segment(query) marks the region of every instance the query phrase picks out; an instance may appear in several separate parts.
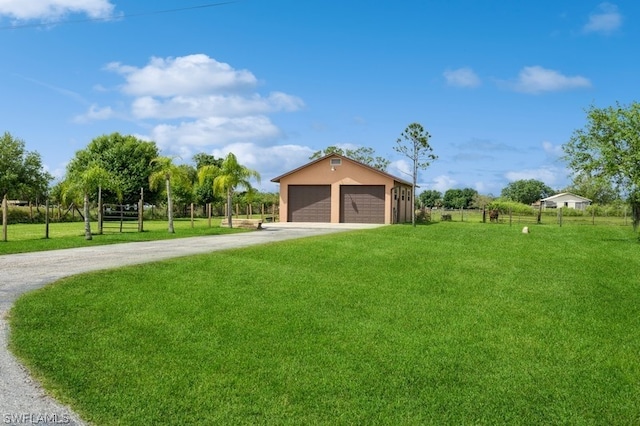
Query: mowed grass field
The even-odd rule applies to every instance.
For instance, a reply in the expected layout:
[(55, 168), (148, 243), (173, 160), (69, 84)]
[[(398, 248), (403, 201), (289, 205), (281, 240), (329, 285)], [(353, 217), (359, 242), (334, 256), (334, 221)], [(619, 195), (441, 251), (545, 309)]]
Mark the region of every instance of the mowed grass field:
[(210, 227), (208, 219), (199, 218), (193, 220), (193, 227), (190, 219), (178, 219), (174, 221), (175, 234), (168, 233), (168, 224), (166, 220), (146, 220), (143, 227), (144, 232), (137, 232), (137, 221), (125, 223), (120, 233), (119, 222), (106, 223), (102, 234), (98, 234), (98, 222), (91, 222), (92, 240), (84, 240), (84, 222), (73, 222), (51, 223), (49, 227), (49, 238), (46, 240), (46, 228), (44, 224), (8, 224), (7, 241), (0, 241), (0, 255), (5, 254), (33, 252), (68, 248), (83, 247), (139, 241), (148, 241), (196, 236), (227, 234), (237, 232), (245, 232), (246, 229), (231, 229), (220, 226), (222, 218), (212, 218)]
[(639, 424), (640, 415), (640, 243), (629, 227), (531, 226), (531, 234), (522, 234), (519, 227), (474, 223), (439, 223), (426, 226), (390, 226), (221, 252), (69, 278), (21, 298), (11, 312), (11, 348), (54, 396), (69, 404), (87, 420), (99, 425), (180, 424), (390, 424), (590, 424)]

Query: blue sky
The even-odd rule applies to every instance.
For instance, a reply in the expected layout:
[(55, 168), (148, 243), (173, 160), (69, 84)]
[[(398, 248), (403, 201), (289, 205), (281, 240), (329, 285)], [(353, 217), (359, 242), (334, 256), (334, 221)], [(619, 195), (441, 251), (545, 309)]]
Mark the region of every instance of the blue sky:
[(640, 82), (640, 3), (634, 0), (608, 2), (564, 0), (516, 1), (471, 0), (429, 1), (241, 0), (225, 3), (185, 0), (0, 0), (0, 130), (25, 141), (27, 150), (39, 152), (49, 172), (62, 177), (67, 162), (97, 136), (117, 132), (155, 141), (164, 154), (189, 163), (194, 153), (205, 152), (221, 157), (232, 151), (243, 164), (261, 172), (261, 190), (278, 191), (270, 179), (308, 162), (310, 154), (333, 144), (346, 148), (369, 147), (392, 162), (388, 172), (408, 180), (409, 161), (393, 150), (400, 133), (412, 122), (420, 122), (432, 136), (430, 142), (438, 159), (419, 175), (420, 190), (472, 187), (483, 194), (497, 195), (511, 180), (538, 179), (559, 190), (571, 182), (561, 156), (561, 147), (576, 129), (585, 126), (585, 108), (635, 102)]

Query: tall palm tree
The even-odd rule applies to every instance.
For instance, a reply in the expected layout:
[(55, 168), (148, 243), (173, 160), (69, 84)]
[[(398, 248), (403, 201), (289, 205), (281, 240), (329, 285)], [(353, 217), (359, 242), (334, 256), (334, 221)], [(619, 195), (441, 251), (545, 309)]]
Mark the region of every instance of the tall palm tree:
[(155, 165), (156, 171), (151, 174), (149, 178), (149, 182), (150, 188), (155, 190), (161, 182), (165, 182), (167, 200), (168, 233), (175, 233), (174, 225), (173, 212), (172, 181), (179, 182), (187, 181), (188, 179), (183, 169), (173, 163), (173, 158), (161, 156), (155, 158), (151, 161), (151, 165)]
[[(213, 186), (214, 192), (221, 194), (225, 194), (227, 198), (227, 215), (229, 227), (232, 227), (232, 199), (235, 189), (239, 186), (243, 187), (248, 191), (254, 190), (253, 189), (249, 180), (254, 177), (259, 184), (260, 182), (260, 176), (258, 172), (240, 164), (233, 153), (229, 153), (222, 163), (221, 167), (217, 170), (214, 169), (215, 166), (204, 166), (199, 173), (199, 178), (208, 173), (217, 172), (213, 180)], [(208, 172), (204, 172), (205, 167), (211, 167)]]
[(81, 194), (83, 198), (83, 208), (85, 235), (85, 240), (92, 240), (92, 234), (90, 224), (90, 194), (95, 193), (100, 188), (107, 188), (117, 191), (119, 198), (121, 195), (115, 178), (106, 170), (102, 166), (95, 164), (89, 164), (87, 168), (83, 169), (75, 169), (68, 174), (63, 185), (63, 198), (74, 197)]

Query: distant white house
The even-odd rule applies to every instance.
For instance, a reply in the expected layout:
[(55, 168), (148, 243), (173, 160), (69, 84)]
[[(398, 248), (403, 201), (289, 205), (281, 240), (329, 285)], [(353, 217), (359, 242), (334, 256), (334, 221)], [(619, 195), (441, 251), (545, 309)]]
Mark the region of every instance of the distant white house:
[(580, 210), (584, 210), (585, 208), (591, 204), (591, 200), (572, 193), (564, 192), (566, 193), (561, 193), (542, 199), (541, 201), (543, 208), (551, 208), (566, 207)]

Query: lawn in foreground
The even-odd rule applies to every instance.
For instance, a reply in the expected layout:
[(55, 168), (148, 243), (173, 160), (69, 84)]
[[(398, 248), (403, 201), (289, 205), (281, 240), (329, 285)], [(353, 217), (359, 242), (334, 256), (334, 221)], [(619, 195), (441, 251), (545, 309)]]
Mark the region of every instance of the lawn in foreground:
[(210, 254), (70, 278), (19, 299), (11, 314), (11, 347), (53, 394), (74, 407), (84, 418), (98, 424), (430, 424), (635, 424), (640, 418), (640, 340), (638, 307), (640, 303), (640, 256), (637, 238), (624, 228), (536, 226), (529, 235), (519, 233), (519, 228), (490, 224), (444, 223), (421, 227), (393, 226)]

